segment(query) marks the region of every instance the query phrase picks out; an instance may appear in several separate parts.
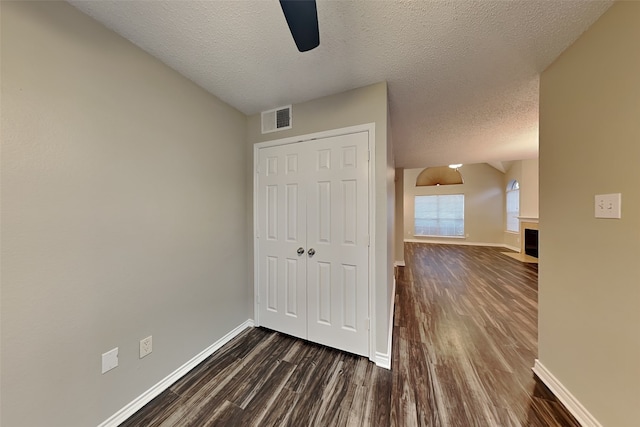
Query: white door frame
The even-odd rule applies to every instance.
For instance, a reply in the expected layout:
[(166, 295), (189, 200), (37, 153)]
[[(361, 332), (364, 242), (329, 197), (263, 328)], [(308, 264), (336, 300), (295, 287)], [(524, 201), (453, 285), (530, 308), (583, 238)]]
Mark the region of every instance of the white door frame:
[(369, 360), (375, 362), (376, 347), (375, 332), (376, 319), (375, 304), (376, 289), (375, 260), (376, 249), (375, 228), (376, 195), (375, 188), (375, 122), (359, 125), (270, 141), (261, 142), (254, 144), (253, 157), (253, 214), (254, 258), (254, 320), (256, 326), (260, 326), (259, 309), (259, 284), (258, 263), (259, 259), (258, 248), (258, 202), (257, 198), (258, 176), (258, 150), (262, 148), (295, 143), (363, 132), (368, 132), (369, 165), (369, 256), (369, 281), (368, 285), (369, 301)]

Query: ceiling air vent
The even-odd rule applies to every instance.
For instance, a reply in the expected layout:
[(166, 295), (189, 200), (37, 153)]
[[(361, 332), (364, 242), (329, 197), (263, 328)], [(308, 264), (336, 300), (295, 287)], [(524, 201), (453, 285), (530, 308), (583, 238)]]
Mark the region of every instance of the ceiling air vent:
[(262, 124), (262, 134), (288, 129), (292, 127), (291, 105), (282, 107), (262, 112), (261, 114)]

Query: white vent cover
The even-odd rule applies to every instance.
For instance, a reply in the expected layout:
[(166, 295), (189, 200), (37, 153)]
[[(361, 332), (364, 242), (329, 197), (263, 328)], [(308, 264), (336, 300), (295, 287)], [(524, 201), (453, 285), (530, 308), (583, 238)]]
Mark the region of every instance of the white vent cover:
[(261, 113), (262, 125), (262, 134), (288, 129), (292, 128), (292, 122), (291, 105), (265, 111)]

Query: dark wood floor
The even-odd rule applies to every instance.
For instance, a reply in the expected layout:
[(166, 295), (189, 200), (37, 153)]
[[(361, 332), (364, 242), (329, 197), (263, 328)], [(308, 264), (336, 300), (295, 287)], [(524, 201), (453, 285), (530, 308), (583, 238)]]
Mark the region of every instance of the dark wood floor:
[(504, 249), (483, 247), (417, 244), (407, 243), (404, 248), (407, 267), (400, 270), (397, 284), (393, 350), (391, 426), (579, 426), (543, 385), (536, 382), (531, 370), (537, 354), (537, 289), (538, 265), (521, 263), (500, 253)]
[(546, 388), (535, 380), (531, 370), (537, 351), (537, 265), (521, 263), (503, 255), (495, 248), (407, 243), (405, 247), (406, 266), (398, 271), (392, 371), (378, 368), (366, 359), (323, 347), (260, 328), (249, 329), (233, 340), (125, 422), (122, 426), (413, 426), (537, 426), (579, 426)]

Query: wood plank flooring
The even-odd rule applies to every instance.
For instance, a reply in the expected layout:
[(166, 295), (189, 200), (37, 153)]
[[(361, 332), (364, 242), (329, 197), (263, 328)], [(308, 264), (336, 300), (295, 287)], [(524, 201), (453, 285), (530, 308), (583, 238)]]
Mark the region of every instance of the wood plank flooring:
[(535, 380), (531, 370), (537, 354), (537, 285), (538, 265), (522, 263), (504, 255), (499, 248), (406, 243), (405, 260), (407, 267), (400, 269), (397, 282), (393, 351), (391, 417), (391, 426), (580, 426), (546, 388)]
[(496, 248), (406, 243), (405, 248), (406, 267), (399, 269), (397, 281), (392, 370), (384, 370), (365, 359), (260, 328), (246, 330), (126, 421), (122, 426), (398, 426), (535, 426), (580, 426), (546, 388), (535, 380), (531, 370), (537, 351), (537, 264), (524, 264), (504, 255)]
[(253, 328), (244, 332), (139, 411), (121, 426), (288, 426), (387, 425), (389, 418), (391, 387), (391, 375), (389, 371), (377, 367), (366, 359), (260, 328)]

